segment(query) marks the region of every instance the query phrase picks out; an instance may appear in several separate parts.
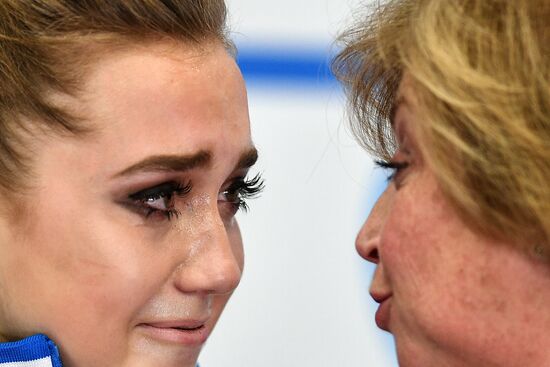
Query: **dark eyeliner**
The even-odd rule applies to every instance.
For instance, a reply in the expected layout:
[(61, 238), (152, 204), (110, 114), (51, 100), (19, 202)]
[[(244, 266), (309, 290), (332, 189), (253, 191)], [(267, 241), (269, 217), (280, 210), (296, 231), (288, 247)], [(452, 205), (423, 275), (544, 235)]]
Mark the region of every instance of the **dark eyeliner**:
[(180, 213), (177, 209), (168, 205), (166, 209), (159, 209), (147, 204), (162, 199), (166, 200), (172, 204), (174, 196), (182, 197), (189, 193), (192, 187), (190, 183), (183, 185), (182, 183), (174, 181), (169, 181), (156, 186), (139, 191), (128, 196), (135, 211), (141, 214), (146, 218), (148, 218), (155, 214), (161, 214), (169, 220), (174, 217), (178, 217)]
[(130, 199), (139, 201), (144, 200), (151, 198), (159, 198), (167, 193), (182, 196), (189, 192), (191, 188), (190, 184), (184, 185), (175, 181), (169, 181), (156, 186), (142, 190), (133, 194), (129, 195)]

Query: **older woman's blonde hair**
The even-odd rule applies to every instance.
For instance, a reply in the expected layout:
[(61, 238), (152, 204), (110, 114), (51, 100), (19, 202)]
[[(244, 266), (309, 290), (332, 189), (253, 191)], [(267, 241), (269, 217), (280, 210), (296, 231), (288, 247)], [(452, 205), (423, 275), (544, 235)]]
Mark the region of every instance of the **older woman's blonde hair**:
[(411, 77), (414, 92), (419, 101), (422, 118), (418, 127), (423, 153), (434, 171), (445, 195), (469, 223), (486, 233), (513, 240), (525, 249), (550, 252), (550, 0), (395, 0), (376, 5), (370, 16), (361, 18), (356, 26), (342, 35), (344, 48), (334, 61), (333, 70), (346, 87), (353, 114), (352, 123), (354, 131), (368, 150), (384, 160), (390, 160), (396, 146), (389, 120), (399, 83), (404, 73)]

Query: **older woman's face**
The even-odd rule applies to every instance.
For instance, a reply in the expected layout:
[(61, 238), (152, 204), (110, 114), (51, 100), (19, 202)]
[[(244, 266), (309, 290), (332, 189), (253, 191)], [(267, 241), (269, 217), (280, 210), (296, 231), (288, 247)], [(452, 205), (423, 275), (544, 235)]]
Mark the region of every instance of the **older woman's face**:
[(146, 367), (193, 366), (200, 350), (241, 277), (243, 254), (240, 232), (234, 216), (241, 199), (251, 184), (245, 177), (255, 158), (255, 151), (251, 141), (245, 88), (238, 67), (220, 44), (192, 50), (172, 45), (138, 48), (105, 56), (92, 71), (80, 101), (64, 101), (88, 119), (93, 132), (85, 137), (45, 137), (33, 147), (35, 154), (33, 188), (23, 199), (26, 211), (18, 220), (4, 215), (1, 224), (0, 263), (0, 333), (11, 339), (39, 332), (47, 334), (58, 343), (66, 366), (84, 367)]
[(419, 142), (413, 131), (419, 121), (413, 89), (406, 77), (400, 87), (400, 103), (395, 118), (394, 127), (400, 147), (393, 160), (408, 166), (397, 171), (392, 182), (379, 200), (357, 238), (356, 246), (361, 256), (377, 265), (370, 293), (381, 305), (376, 315), (377, 325), (395, 336), (400, 367), (453, 366), (538, 366), (547, 364), (550, 323), (550, 315), (547, 311), (550, 300), (550, 276), (546, 265), (529, 258), (507, 244), (483, 237), (466, 226), (442, 194), (432, 170), (424, 160), (418, 148)]

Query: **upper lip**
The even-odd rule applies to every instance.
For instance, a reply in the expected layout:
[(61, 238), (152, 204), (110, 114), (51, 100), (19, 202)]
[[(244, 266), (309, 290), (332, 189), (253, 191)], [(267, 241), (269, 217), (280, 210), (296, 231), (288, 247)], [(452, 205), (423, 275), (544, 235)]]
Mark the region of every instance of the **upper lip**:
[(384, 293), (370, 292), (371, 296), (374, 300), (376, 302), (380, 304), (392, 296), (392, 294), (390, 293)]

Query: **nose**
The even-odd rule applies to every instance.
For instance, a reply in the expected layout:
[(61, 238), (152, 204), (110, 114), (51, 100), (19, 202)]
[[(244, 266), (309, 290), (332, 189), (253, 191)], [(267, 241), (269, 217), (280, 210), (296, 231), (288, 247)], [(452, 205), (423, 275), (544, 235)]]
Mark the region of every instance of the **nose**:
[(356, 249), (360, 256), (366, 260), (375, 264), (379, 264), (380, 258), (379, 254), (380, 238), (381, 232), (385, 222), (389, 209), (391, 198), (394, 188), (390, 185), (379, 198), (357, 236), (356, 241)]
[(234, 291), (241, 279), (243, 262), (242, 240), (238, 226), (236, 222), (226, 226), (217, 213), (201, 219), (200, 229), (194, 237), (191, 247), (187, 252), (186, 259), (179, 266), (176, 272), (175, 286), (182, 292), (191, 293), (213, 294), (218, 295), (229, 294)]

